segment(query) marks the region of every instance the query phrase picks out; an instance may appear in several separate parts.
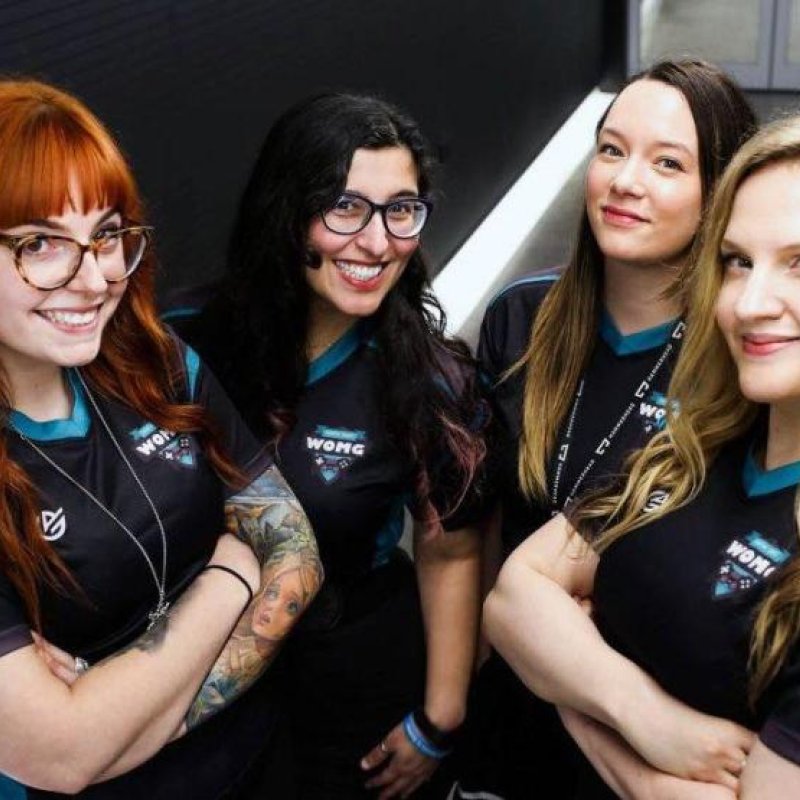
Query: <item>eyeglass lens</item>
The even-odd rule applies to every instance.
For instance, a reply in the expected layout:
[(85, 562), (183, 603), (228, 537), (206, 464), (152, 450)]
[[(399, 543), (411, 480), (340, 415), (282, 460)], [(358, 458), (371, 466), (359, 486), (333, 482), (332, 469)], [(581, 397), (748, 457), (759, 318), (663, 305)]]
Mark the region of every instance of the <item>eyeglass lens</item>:
[[(76, 272), (84, 256), (84, 248), (76, 241), (65, 237), (36, 234), (19, 242), (15, 251), (19, 267), (28, 282), (41, 289), (55, 288), (65, 284)], [(102, 231), (98, 237), (94, 238), (90, 250), (94, 252), (98, 265), (106, 279), (113, 282), (125, 279), (139, 264), (147, 243), (147, 236), (141, 229)]]
[(374, 211), (381, 211), (388, 232), (399, 238), (409, 238), (418, 234), (424, 226), (428, 215), (428, 209), (425, 203), (415, 198), (401, 198), (394, 202), (384, 206), (380, 206), (360, 197), (343, 195), (333, 207), (323, 213), (324, 221), (331, 231), (343, 234), (351, 234), (362, 230), (368, 223)]

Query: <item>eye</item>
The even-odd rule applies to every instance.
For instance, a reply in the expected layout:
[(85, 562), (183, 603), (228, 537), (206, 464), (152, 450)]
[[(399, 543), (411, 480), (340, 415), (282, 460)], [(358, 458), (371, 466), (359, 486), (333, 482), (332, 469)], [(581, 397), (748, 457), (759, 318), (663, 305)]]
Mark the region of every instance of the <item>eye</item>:
[(672, 171), (685, 171), (681, 162), (674, 158), (665, 156), (658, 159), (656, 163), (665, 170)]
[(117, 225), (109, 225), (98, 230), (92, 234), (92, 241), (98, 244), (98, 250), (101, 252), (110, 252), (114, 250), (119, 243), (121, 235), (121, 228)]
[(69, 249), (69, 243), (61, 238), (42, 235), (34, 235), (21, 241), (18, 246), (18, 252), (20, 256), (28, 261), (43, 261), (60, 256), (65, 250)]
[(353, 196), (343, 195), (336, 202), (328, 212), (341, 217), (345, 217), (360, 216), (364, 213), (366, 206), (365, 202), (361, 199)]
[(301, 608), (300, 603), (294, 600), (287, 603), (286, 608), (287, 612), (293, 616), (299, 615)]
[(622, 150), (617, 146), (609, 142), (599, 142), (597, 148), (597, 154), (604, 155), (615, 158), (621, 157), (624, 155)]
[(720, 259), (723, 267), (726, 271), (739, 269), (748, 270), (752, 268), (752, 261), (747, 257), (735, 252), (720, 253)]
[(419, 214), (424, 212), (425, 208), (424, 204), (416, 198), (409, 198), (396, 201), (387, 207), (387, 214), (394, 219), (405, 219)]

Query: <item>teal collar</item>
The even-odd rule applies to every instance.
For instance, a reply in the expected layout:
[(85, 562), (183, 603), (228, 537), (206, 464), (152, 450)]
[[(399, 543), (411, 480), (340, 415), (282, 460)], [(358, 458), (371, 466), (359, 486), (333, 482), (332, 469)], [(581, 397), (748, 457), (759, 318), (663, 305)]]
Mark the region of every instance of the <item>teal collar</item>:
[(602, 315), (599, 332), (601, 337), (617, 356), (623, 356), (647, 351), (666, 344), (669, 339), (672, 330), (677, 320), (674, 319), (659, 325), (626, 335), (622, 334), (618, 329), (609, 313), (604, 309)]
[(743, 485), (747, 496), (751, 498), (770, 494), (795, 485), (800, 484), (800, 461), (796, 461), (771, 470), (765, 470), (758, 465), (754, 452), (754, 446), (751, 446), (747, 454), (743, 469)]
[(322, 353), (309, 363), (305, 385), (309, 386), (317, 382), (330, 373), (347, 360), (358, 348), (362, 340), (362, 325), (356, 324), (351, 327), (337, 340)]
[(90, 418), (84, 394), (74, 370), (69, 368), (66, 372), (73, 397), (73, 406), (70, 418), (44, 421), (36, 421), (16, 410), (11, 411), (9, 417), (9, 424), (16, 431), (31, 439), (39, 441), (54, 441), (64, 439), (85, 437), (89, 430)]

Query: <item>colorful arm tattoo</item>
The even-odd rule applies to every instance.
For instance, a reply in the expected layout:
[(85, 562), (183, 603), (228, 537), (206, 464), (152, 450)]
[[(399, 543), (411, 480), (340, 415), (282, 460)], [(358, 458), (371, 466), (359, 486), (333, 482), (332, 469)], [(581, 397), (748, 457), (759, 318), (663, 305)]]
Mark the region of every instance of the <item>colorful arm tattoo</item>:
[(226, 526), (229, 531), (245, 541), (252, 547), (261, 564), (261, 586), (253, 601), (246, 609), (192, 704), (185, 720), (187, 730), (197, 726), (243, 693), (266, 669), (274, 659), (283, 641), (317, 592), (323, 579), (323, 571), (311, 526), (296, 497), (274, 464), (247, 487), (229, 500), (226, 506)]

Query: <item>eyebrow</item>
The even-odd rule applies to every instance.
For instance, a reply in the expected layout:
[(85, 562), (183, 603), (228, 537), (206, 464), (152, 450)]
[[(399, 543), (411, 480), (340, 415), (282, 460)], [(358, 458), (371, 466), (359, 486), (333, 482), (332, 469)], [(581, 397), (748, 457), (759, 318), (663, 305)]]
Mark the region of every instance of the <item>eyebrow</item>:
[[(420, 198), (419, 189), (403, 189), (390, 195), (386, 199), (386, 201), (390, 201), (405, 198)], [(343, 194), (352, 195), (373, 202), (366, 194), (356, 190), (345, 189)]]
[[(695, 154), (685, 144), (670, 140), (659, 140), (653, 143), (653, 147), (664, 148), (670, 148), (680, 150), (684, 152), (690, 157), (695, 158)], [(621, 139), (627, 138), (618, 130), (610, 127), (603, 127), (598, 134), (609, 133)]]
[[(27, 225), (46, 228), (66, 234), (70, 233), (68, 229), (53, 219), (35, 218), (19, 224), (20, 226)], [(96, 222), (94, 227), (99, 226), (113, 216), (120, 213), (118, 209), (112, 208), (102, 215)]]

